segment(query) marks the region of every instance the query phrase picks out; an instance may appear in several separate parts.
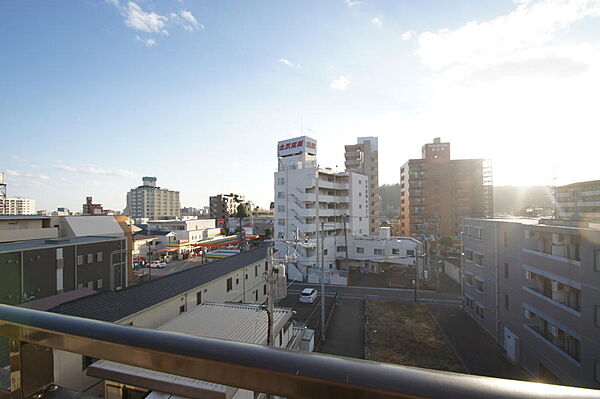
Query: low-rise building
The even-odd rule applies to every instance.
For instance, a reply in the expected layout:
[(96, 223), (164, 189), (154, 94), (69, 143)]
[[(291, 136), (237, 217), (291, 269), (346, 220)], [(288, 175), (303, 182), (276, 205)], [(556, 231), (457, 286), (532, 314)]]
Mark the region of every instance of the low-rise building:
[[(267, 345), (268, 318), (267, 313), (254, 305), (211, 303), (202, 304), (157, 328), (158, 330), (176, 332), (194, 336), (221, 339), (245, 343)], [(124, 384), (128, 392), (135, 391), (143, 395), (154, 393), (167, 392), (183, 397), (190, 397), (232, 398), (237, 399), (257, 397), (259, 393), (197, 380), (190, 378), (184, 378), (160, 372), (108, 361), (100, 360), (88, 367), (86, 375), (105, 380), (105, 397), (110, 397), (111, 392), (121, 392)], [(298, 351), (305, 328), (293, 328), (292, 309), (275, 308), (273, 312), (273, 331), (274, 341), (273, 346)], [(121, 398), (129, 397), (122, 393)]]
[(600, 389), (600, 224), (565, 220), (543, 219), (482, 219), (466, 218), (463, 223), (462, 285), (464, 294), (464, 308), (490, 335), (502, 345), (511, 360), (521, 364), (536, 378), (548, 382)]
[[(244, 196), (239, 194), (229, 193), (231, 194), (221, 194), (209, 197), (209, 217), (215, 219), (226, 219), (236, 215), (238, 206), (241, 204), (246, 206), (247, 202)], [(247, 207), (248, 212), (251, 208), (251, 205)]]
[[(271, 265), (268, 259), (268, 247), (259, 247), (228, 258), (219, 259), (204, 265), (194, 267), (118, 291), (110, 292), (102, 292), (66, 303), (50, 310), (52, 312), (139, 327), (150, 328), (157, 328), (185, 313), (190, 312), (205, 302), (229, 303), (262, 303), (266, 300), (267, 286), (263, 279), (263, 272), (270, 272)], [(82, 370), (82, 363), (86, 369), (93, 360), (84, 358), (80, 355), (55, 350), (55, 380), (57, 384), (80, 391), (85, 391), (98, 383), (99, 379), (86, 376)]]
[(215, 226), (215, 219), (188, 219), (184, 220), (170, 220), (148, 221), (146, 234), (155, 236), (155, 239), (153, 252), (159, 253), (170, 256), (175, 259), (184, 258), (195, 252), (200, 252), (199, 243), (216, 237), (221, 234), (221, 229)]

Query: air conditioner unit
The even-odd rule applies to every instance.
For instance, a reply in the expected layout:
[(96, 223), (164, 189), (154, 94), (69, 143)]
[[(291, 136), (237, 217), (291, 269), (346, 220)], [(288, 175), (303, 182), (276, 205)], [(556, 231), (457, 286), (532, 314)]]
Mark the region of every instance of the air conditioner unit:
[(557, 291), (559, 288), (559, 283), (556, 281), (552, 281), (551, 284), (552, 291)]
[(526, 271), (525, 274), (526, 279), (528, 280), (532, 280), (533, 278), (533, 273), (529, 271)]
[(524, 310), (525, 316), (525, 318), (528, 319), (532, 319), (534, 316), (533, 312), (529, 311), (531, 310), (526, 309)]

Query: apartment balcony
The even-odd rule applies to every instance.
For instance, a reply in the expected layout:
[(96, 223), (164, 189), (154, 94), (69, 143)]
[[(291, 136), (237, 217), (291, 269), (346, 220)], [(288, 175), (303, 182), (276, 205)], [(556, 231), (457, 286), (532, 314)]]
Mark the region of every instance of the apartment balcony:
[(577, 266), (581, 266), (581, 261), (567, 258), (568, 257), (553, 254), (533, 249), (522, 248), (522, 252), (544, 258), (552, 260), (557, 262), (564, 263)]
[(54, 385), (53, 364), (53, 349), (60, 350), (189, 378), (291, 398), (526, 398), (565, 399), (580, 398), (598, 398), (598, 391), (593, 390), (444, 372), (313, 353), (307, 353), (277, 348), (208, 338), (188, 336), (181, 334), (114, 324), (3, 305), (0, 305), (0, 335), (10, 338), (10, 376), (0, 389), (0, 399), (41, 398), (45, 396), (54, 399), (88, 397)]
[(47, 228), (30, 229), (14, 230), (0, 230), (0, 242), (18, 241), (29, 240), (58, 238), (58, 228), (54, 227), (49, 227)]

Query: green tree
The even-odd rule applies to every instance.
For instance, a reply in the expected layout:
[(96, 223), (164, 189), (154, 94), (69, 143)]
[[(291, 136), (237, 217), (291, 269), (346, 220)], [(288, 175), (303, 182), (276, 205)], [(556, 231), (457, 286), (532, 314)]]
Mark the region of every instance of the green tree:
[(248, 214), (246, 206), (243, 204), (239, 204), (237, 208), (236, 217), (239, 218), (243, 218), (248, 217)]
[(451, 248), (454, 246), (454, 242), (452, 238), (449, 236), (443, 236), (440, 240), (440, 245), (441, 245), (446, 248), (446, 249)]

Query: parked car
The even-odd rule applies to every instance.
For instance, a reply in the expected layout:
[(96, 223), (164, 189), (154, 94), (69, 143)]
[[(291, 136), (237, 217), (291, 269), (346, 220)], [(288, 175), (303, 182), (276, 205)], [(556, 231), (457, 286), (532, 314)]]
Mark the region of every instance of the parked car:
[(162, 261), (160, 261), (156, 260), (156, 261), (151, 262), (149, 266), (151, 268), (163, 268), (167, 265), (166, 262)]
[(299, 302), (304, 303), (314, 303), (317, 297), (317, 290), (310, 288), (305, 288), (301, 293), (299, 298)]

